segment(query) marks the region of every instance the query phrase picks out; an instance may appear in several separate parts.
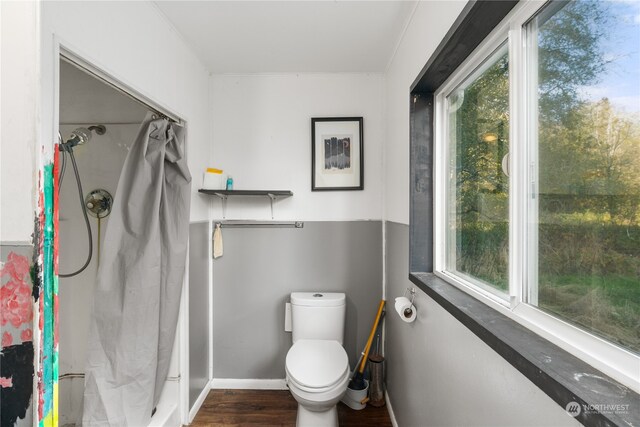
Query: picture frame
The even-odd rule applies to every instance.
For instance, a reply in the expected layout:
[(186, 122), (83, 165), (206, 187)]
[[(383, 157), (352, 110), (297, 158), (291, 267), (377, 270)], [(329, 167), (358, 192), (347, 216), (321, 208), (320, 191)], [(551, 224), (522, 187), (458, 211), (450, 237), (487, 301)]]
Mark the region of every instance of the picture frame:
[(324, 118), (311, 118), (312, 157), (311, 186), (312, 191), (339, 191), (364, 190), (364, 156), (363, 117), (324, 117)]

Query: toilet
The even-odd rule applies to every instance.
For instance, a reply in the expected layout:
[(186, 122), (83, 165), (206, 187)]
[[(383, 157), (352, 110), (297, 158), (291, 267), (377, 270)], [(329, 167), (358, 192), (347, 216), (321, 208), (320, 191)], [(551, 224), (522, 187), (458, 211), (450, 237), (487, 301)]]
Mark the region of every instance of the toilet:
[(286, 355), (286, 382), (298, 405), (296, 426), (301, 427), (338, 427), (337, 404), (345, 393), (350, 377), (348, 357), (343, 347), (343, 341), (346, 306), (346, 298), (344, 293), (313, 292), (293, 292), (291, 296), (291, 313), (293, 344)]

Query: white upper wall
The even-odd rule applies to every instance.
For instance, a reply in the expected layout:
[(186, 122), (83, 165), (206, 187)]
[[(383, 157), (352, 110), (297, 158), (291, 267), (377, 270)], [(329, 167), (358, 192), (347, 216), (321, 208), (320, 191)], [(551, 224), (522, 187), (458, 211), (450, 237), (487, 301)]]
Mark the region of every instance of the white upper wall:
[[(337, 220), (348, 219), (386, 219), (402, 223), (409, 222), (409, 86), (464, 6), (465, 1), (435, 1), (419, 3), (385, 76), (377, 74), (299, 74), (240, 76), (208, 76), (204, 66), (152, 2), (42, 2), (42, 33), (41, 42), (42, 90), (41, 140), (48, 141), (54, 138), (57, 118), (53, 116), (53, 96), (57, 58), (54, 53), (54, 37), (70, 50), (138, 92), (186, 119), (189, 126), (188, 158), (193, 177), (192, 220), (208, 219), (208, 206), (215, 207), (214, 216), (221, 217), (220, 203), (196, 192), (201, 183), (201, 173), (208, 165), (228, 169), (234, 176), (237, 188), (292, 189), (295, 196), (276, 202), (276, 218)], [(13, 35), (2, 39), (3, 82), (2, 155), (2, 223), (0, 239), (4, 241), (29, 241), (33, 226), (34, 157), (38, 152), (34, 124), (37, 120), (29, 93), (37, 79), (37, 14), (33, 5), (8, 19), (3, 13), (3, 33)], [(310, 192), (310, 118), (316, 116), (335, 116), (360, 115), (365, 116), (365, 191), (345, 192)], [(227, 217), (269, 217), (268, 202), (229, 200)], [(14, 141), (26, 141), (22, 150), (12, 146)], [(7, 84), (11, 72), (17, 79)], [(10, 182), (24, 183), (19, 187)], [(2, 11), (9, 7), (3, 2)]]
[[(210, 154), (210, 118), (208, 114), (208, 72), (198, 58), (153, 3), (133, 1), (109, 2), (42, 2), (42, 88), (42, 139), (47, 142), (54, 136), (58, 118), (53, 115), (53, 103), (58, 59), (53, 41), (58, 40), (65, 48), (155, 103), (185, 119), (188, 125), (187, 148), (188, 163), (194, 177), (207, 165)], [(208, 218), (209, 199), (198, 194), (196, 180), (192, 188), (191, 220), (204, 220)]]
[(38, 97), (38, 14), (39, 4), (35, 2), (12, 2), (0, 1), (1, 24), (0, 71), (1, 77), (0, 134), (0, 243), (30, 243), (34, 225), (35, 191), (37, 173), (35, 156), (37, 139), (36, 129)]
[(386, 74), (385, 85), (386, 119), (386, 135), (384, 148), (385, 164), (385, 192), (384, 219), (405, 224), (409, 224), (409, 135), (410, 87), (465, 5), (466, 0), (451, 0), (449, 1), (428, 1), (419, 3), (401, 41)]
[[(340, 220), (381, 219), (382, 205), (382, 146), (384, 138), (383, 95), (383, 76), (379, 74), (286, 74), (282, 75), (211, 76), (211, 106), (210, 122), (213, 127), (213, 161), (210, 165), (224, 170), (234, 177), (234, 189), (292, 190), (295, 196), (277, 201), (274, 207), (276, 220)], [(351, 191), (311, 192), (311, 117), (341, 117), (364, 116), (364, 166), (365, 178), (363, 191)], [(226, 219), (270, 219), (269, 201), (264, 199), (228, 198)], [(214, 205), (214, 218), (222, 218), (221, 201), (215, 200)], [(194, 178), (201, 184), (200, 175)]]

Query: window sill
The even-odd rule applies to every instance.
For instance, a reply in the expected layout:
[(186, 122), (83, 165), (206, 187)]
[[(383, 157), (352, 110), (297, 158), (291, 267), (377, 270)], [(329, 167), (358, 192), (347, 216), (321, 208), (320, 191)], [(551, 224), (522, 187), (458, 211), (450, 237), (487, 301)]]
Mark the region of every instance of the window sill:
[(571, 402), (579, 403), (582, 409), (575, 419), (587, 426), (610, 426), (619, 425), (640, 426), (640, 395), (523, 326), (480, 301), (431, 273), (415, 273), (409, 275), (410, 280), (543, 391), (564, 409)]

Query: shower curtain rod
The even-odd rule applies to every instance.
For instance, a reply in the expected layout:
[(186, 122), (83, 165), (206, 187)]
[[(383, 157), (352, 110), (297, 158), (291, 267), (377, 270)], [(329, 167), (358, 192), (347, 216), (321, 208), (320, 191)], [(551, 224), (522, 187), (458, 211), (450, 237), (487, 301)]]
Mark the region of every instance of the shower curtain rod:
[(87, 122), (79, 122), (81, 121), (75, 122), (76, 121), (72, 122), (60, 122), (59, 125), (64, 126), (85, 126), (94, 125), (98, 123), (104, 125), (140, 125), (140, 121), (122, 122), (106, 122), (102, 121), (98, 122), (99, 121)]
[(133, 95), (113, 81), (106, 75), (97, 70), (94, 70), (87, 66), (85, 66), (82, 60), (71, 57), (62, 51), (60, 54), (61, 59), (70, 64), (76, 67), (111, 87), (122, 94), (153, 112), (162, 118), (164, 118), (174, 123), (180, 124), (182, 120), (175, 118), (168, 113), (163, 112), (149, 103)]

